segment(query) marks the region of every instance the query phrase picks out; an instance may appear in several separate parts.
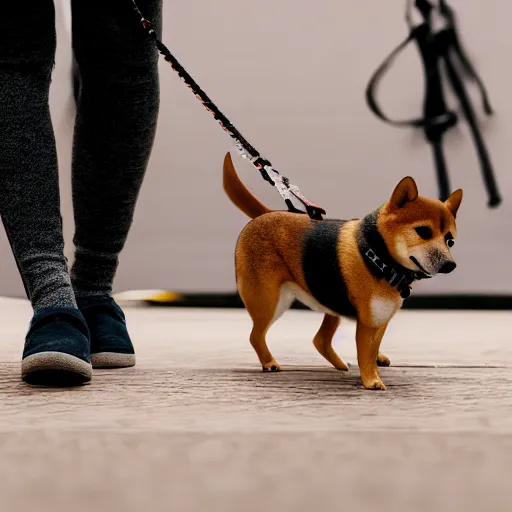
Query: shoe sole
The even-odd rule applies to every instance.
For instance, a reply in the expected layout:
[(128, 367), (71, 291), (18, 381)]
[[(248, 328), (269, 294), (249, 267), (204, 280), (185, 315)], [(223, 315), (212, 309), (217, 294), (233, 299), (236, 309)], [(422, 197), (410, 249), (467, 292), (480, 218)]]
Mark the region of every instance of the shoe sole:
[(131, 354), (110, 352), (103, 352), (91, 354), (92, 367), (96, 369), (119, 368), (123, 368), (135, 366), (136, 360), (135, 354)]
[(79, 386), (90, 381), (92, 377), (92, 365), (77, 357), (60, 352), (54, 352), (48, 351), (31, 355), (23, 359), (21, 367), (22, 378), (27, 384), (57, 387)]

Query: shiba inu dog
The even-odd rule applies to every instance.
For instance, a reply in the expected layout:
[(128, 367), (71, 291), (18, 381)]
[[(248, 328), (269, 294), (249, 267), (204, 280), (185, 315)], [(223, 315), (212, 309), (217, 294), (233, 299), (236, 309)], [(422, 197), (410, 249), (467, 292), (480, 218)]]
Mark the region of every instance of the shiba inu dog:
[(324, 313), (324, 319), (312, 342), (321, 355), (339, 371), (349, 369), (332, 347), (332, 340), (342, 317), (355, 318), (357, 355), (362, 383), (366, 389), (386, 390), (379, 375), (378, 366), (388, 366), (391, 362), (379, 349), (388, 323), (409, 295), (411, 283), (419, 279), (430, 278), (439, 273), (449, 273), (457, 267), (450, 253), (457, 235), (455, 218), (462, 200), (462, 190), (455, 191), (445, 201), (419, 196), (415, 181), (409, 176), (401, 180), (385, 204), (362, 219), (313, 221), (307, 215), (270, 210), (251, 194), (239, 179), (228, 152), (224, 160), (223, 177), (224, 190), (233, 203), (252, 220), (244, 227), (237, 241), (235, 253), (236, 278), (239, 294), (253, 322), (250, 340), (264, 371), (279, 371), (280, 367), (266, 345), (266, 333), (270, 327), (296, 299), (312, 309)]

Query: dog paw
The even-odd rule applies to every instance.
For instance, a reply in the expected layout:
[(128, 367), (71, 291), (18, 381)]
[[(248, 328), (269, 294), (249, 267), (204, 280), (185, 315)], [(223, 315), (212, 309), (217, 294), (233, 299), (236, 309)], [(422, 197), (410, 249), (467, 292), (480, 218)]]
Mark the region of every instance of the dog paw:
[(381, 390), (383, 391), (386, 390), (386, 387), (382, 381), (379, 377), (374, 377), (376, 378), (367, 379), (363, 379), (363, 384), (366, 390)]
[(265, 372), (277, 372), (281, 371), (281, 369), (279, 365), (276, 361), (271, 361), (271, 362), (263, 364), (262, 366), (262, 370)]
[(390, 366), (390, 360), (387, 356), (382, 353), (379, 352), (378, 356), (377, 357), (377, 365), (381, 367), (386, 367)]
[(333, 364), (334, 368), (340, 371), (349, 371), (349, 367), (347, 365), (344, 361), (340, 359), (339, 361), (333, 362)]

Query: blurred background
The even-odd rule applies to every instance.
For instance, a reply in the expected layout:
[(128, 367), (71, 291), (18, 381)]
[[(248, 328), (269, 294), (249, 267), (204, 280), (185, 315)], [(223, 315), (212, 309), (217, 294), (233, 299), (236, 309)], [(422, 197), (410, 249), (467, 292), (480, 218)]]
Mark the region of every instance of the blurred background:
[[(437, 196), (437, 184), (430, 149), (420, 131), (393, 128), (377, 119), (368, 109), (364, 95), (368, 81), (380, 62), (407, 36), (403, 0), (343, 2), (328, 0), (313, 3), (284, 0), (194, 2), (175, 0), (164, 5), (164, 41), (187, 70), (247, 139), (311, 200), (324, 207), (330, 217), (347, 218), (362, 216), (384, 202), (402, 176), (413, 175), (423, 195)], [(122, 256), (115, 291), (162, 288), (191, 293), (227, 294), (235, 292), (233, 253), (237, 235), (247, 220), (229, 201), (222, 191), (221, 174), (223, 155), (233, 147), (230, 139), (162, 58), (161, 65), (161, 110), (157, 137), (129, 240)], [(470, 88), (504, 202), (497, 208), (490, 210), (475, 150), (464, 121), (448, 134), (445, 145), (452, 187), (464, 189), (464, 199), (458, 222), (459, 236), (454, 252), (459, 269), (448, 276), (417, 284), (415, 296), (454, 295), (505, 296), (512, 291), (510, 220), (512, 216), (512, 174), (509, 167), (512, 120), (509, 20), (506, 3), (494, 1), (483, 3), (476, 0), (453, 0), (466, 50), (486, 84), (496, 115), (485, 119), (477, 91)], [(58, 3), (58, 53), (51, 98), (61, 169), (63, 213), (68, 256), (71, 260), (73, 224), (70, 188), (70, 148), (74, 113), (70, 81), (69, 7), (66, 1)], [(423, 98), (423, 71), (414, 43), (402, 53), (381, 84), (377, 96), (384, 110), (394, 119), (420, 117)], [(18, 297), (25, 295), (3, 230), (0, 237), (0, 295)], [(233, 151), (235, 163), (243, 180), (259, 198), (274, 208), (284, 208), (279, 194)]]

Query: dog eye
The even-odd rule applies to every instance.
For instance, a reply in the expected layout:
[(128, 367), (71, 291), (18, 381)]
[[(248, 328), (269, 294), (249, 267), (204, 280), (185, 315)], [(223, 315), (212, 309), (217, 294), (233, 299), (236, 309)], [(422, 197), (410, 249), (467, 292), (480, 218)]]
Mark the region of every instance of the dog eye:
[(420, 226), (415, 228), (415, 230), (420, 237), (425, 240), (431, 239), (433, 237), (433, 233), (431, 229), (427, 226)]
[(455, 242), (452, 238), (450, 238), (446, 240), (446, 243), (449, 248), (453, 247)]

